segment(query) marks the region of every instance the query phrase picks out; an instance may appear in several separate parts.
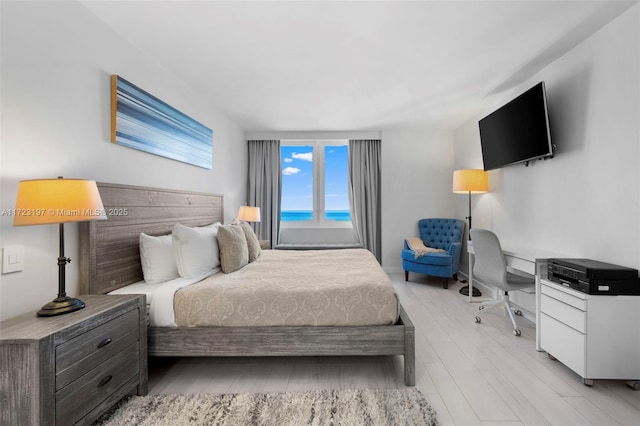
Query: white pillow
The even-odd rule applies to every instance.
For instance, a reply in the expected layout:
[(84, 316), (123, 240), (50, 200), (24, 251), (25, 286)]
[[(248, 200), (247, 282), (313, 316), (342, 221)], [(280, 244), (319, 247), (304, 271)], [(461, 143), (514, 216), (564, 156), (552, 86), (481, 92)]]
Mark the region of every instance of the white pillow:
[(156, 237), (141, 233), (139, 237), (139, 243), (141, 263), (145, 282), (149, 284), (155, 284), (177, 278), (179, 277), (174, 255), (171, 235), (158, 236)]
[(205, 227), (188, 227), (180, 224), (176, 224), (173, 229), (173, 250), (175, 261), (179, 275), (186, 278), (193, 278), (205, 274), (220, 265), (220, 261), (217, 237), (219, 222)]

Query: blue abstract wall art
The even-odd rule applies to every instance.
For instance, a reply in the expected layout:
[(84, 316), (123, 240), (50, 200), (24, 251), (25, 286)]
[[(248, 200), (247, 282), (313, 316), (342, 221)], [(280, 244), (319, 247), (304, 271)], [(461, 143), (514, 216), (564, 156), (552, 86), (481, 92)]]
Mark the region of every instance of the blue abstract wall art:
[(112, 75), (111, 142), (157, 155), (212, 170), (213, 130), (200, 123), (117, 75)]

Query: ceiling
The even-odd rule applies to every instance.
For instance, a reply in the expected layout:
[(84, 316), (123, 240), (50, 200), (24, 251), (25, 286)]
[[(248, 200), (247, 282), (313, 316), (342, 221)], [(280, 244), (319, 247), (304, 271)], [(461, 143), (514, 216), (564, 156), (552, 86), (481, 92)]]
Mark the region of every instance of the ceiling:
[(412, 125), (455, 125), (478, 113), (484, 97), (513, 88), (562, 55), (637, 2), (597, 1), (352, 1), (103, 1), (88, 0), (80, 2), (150, 59), (204, 96), (247, 131), (306, 131), (375, 130)]

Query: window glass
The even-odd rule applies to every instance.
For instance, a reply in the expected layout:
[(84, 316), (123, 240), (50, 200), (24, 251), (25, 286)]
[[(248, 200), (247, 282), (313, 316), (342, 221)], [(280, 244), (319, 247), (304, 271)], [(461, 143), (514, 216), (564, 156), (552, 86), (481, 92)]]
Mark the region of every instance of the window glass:
[(313, 219), (314, 202), (313, 179), (313, 146), (301, 146), (281, 145), (282, 180), (281, 221), (304, 221)]
[(346, 221), (350, 221), (350, 209), (348, 189), (348, 146), (344, 145), (329, 145), (324, 147), (324, 214), (325, 220)]

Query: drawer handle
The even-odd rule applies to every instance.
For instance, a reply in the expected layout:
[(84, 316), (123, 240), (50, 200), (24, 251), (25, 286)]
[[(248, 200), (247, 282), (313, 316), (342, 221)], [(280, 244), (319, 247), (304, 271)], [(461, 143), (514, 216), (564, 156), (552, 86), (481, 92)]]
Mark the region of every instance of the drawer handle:
[(101, 387), (105, 385), (113, 379), (112, 375), (109, 375), (105, 377), (98, 383), (98, 387)]
[(100, 342), (97, 347), (99, 349), (111, 343), (112, 341), (113, 340), (109, 337), (107, 337)]

